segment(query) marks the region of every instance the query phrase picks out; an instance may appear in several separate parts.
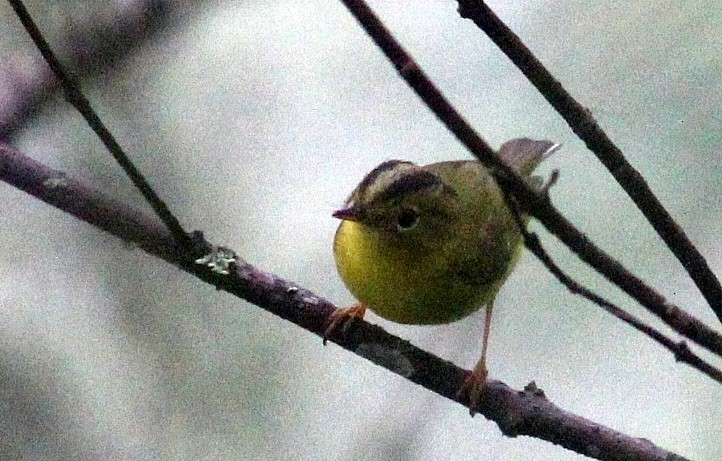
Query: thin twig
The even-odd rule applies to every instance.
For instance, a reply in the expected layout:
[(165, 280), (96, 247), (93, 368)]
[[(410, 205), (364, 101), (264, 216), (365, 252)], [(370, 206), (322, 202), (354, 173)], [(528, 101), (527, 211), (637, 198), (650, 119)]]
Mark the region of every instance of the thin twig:
[(511, 210), (518, 227), (523, 237), (525, 246), (534, 254), (555, 277), (573, 293), (586, 298), (617, 318), (623, 321), (660, 344), (671, 352), (677, 361), (687, 364), (705, 374), (714, 380), (722, 384), (722, 371), (704, 360), (689, 349), (685, 341), (676, 342), (651, 326), (646, 324), (640, 319), (583, 286), (566, 274), (553, 260), (543, 247), (537, 234), (528, 231), (520, 215), (517, 204), (505, 196), (507, 205)]
[[(113, 0), (104, 2), (96, 2), (88, 15), (79, 15), (73, 18), (72, 27), (63, 30), (62, 36), (57, 39), (56, 54), (65, 64), (65, 69), (79, 80), (93, 78), (119, 65), (130, 56), (177, 22), (181, 11), (187, 16), (189, 8), (173, 0)], [(0, 139), (9, 140), (34, 116), (39, 113), (43, 106), (61, 86), (40, 55), (37, 60), (18, 51), (4, 52), (0, 67)]]
[(604, 252), (578, 230), (553, 206), (548, 198), (532, 188), (510, 168), (503, 164), (496, 154), (449, 102), (390, 33), (363, 0), (341, 0), (364, 29), (389, 59), (404, 79), (442, 122), (472, 154), (493, 171), (496, 180), (505, 193), (516, 197), (523, 211), (534, 216), (553, 234), (563, 242), (580, 258), (628, 294), (678, 332), (722, 357), (722, 336), (699, 320), (669, 302), (660, 294), (626, 269), (616, 260)]
[(619, 148), (612, 142), (587, 109), (574, 99), (524, 44), (494, 13), (482, 0), (458, 0), (460, 16), (471, 20), (488, 35), (491, 39), (521, 71), (565, 120), (573, 131), (597, 157), (627, 193), (658, 234), (684, 267), (721, 322), (722, 320), (722, 286), (705, 259), (650, 189), (641, 174), (630, 165)]
[(170, 211), (167, 206), (152, 188), (146, 179), (133, 163), (92, 108), (88, 100), (82, 93), (79, 86), (65, 71), (37, 26), (32, 19), (21, 0), (8, 0), (31, 38), (47, 63), (60, 82), (65, 92), (66, 98), (81, 114), (111, 154), (119, 164), (159, 217), (178, 241), (180, 245), (188, 249), (192, 248), (192, 242), (178, 220)]
[[(89, 188), (81, 182), (25, 156), (6, 144), (0, 143), (0, 179), (44, 201), (124, 240), (136, 243), (144, 251), (179, 267), (216, 287), (248, 301), (319, 336), (323, 336), (335, 306), (304, 288), (257, 268), (234, 256), (227, 275), (208, 270), (206, 266), (189, 262), (180, 246), (169, 232), (156, 218), (124, 205), (104, 194)], [(498, 381), (489, 381), (477, 410), (487, 418), (496, 422), (502, 432), (508, 436), (526, 435), (549, 441), (584, 455), (602, 460), (685, 461), (682, 457), (659, 447), (647, 440), (629, 436), (559, 408), (547, 399), (542, 391), (531, 384), (521, 391), (512, 389)], [(354, 322), (341, 334), (334, 334), (329, 339), (342, 347), (439, 395), (468, 407), (469, 401), (456, 393), (469, 372), (416, 347), (376, 326), (360, 320)], [(199, 237), (198, 244), (211, 251), (212, 245), (204, 243)]]

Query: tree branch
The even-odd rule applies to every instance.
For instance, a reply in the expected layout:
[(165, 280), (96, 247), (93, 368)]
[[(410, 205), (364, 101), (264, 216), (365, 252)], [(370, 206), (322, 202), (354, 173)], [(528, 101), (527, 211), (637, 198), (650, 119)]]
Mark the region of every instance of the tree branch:
[(187, 235), (177, 218), (171, 212), (163, 200), (156, 194), (151, 185), (122, 148), (94, 110), (78, 85), (64, 69), (28, 12), (21, 0), (8, 0), (16, 14), (64, 90), (67, 101), (81, 114), (91, 128), (102, 142), (108, 151), (121, 167), (155, 212), (182, 246), (188, 249), (192, 247)]
[[(79, 79), (94, 76), (116, 65), (154, 37), (158, 37), (162, 31), (177, 20), (182, 2), (167, 0), (116, 0), (102, 3), (102, 14), (94, 14), (74, 24), (65, 36), (58, 40), (59, 54), (72, 75)], [(0, 83), (0, 139), (10, 139), (39, 109), (59, 87), (57, 79), (47, 69), (45, 63), (17, 54), (9, 54), (0, 64), (0, 73), (4, 78)], [(189, 10), (184, 7), (184, 15)]]
[(483, 0), (458, 0), (460, 17), (470, 19), (489, 36), (492, 40), (522, 72), (564, 119), (573, 131), (597, 157), (627, 193), (658, 234), (684, 267), (720, 321), (722, 321), (722, 286), (704, 258), (681, 228), (674, 220), (651, 190), (641, 174), (630, 165), (619, 148), (609, 138), (592, 116), (590, 111), (576, 101), (522, 42), (494, 13)]
[[(69, 177), (65, 173), (50, 168), (23, 155), (6, 144), (0, 143), (0, 179), (72, 215), (122, 239), (136, 244), (145, 251), (181, 268), (202, 280), (252, 303), (321, 337), (335, 308), (330, 302), (299, 286), (255, 267), (235, 256), (227, 274), (215, 273), (204, 265), (191, 262), (164, 225), (155, 218), (127, 206)], [(498, 381), (489, 381), (477, 411), (495, 422), (504, 434), (511, 437), (522, 435), (540, 438), (590, 457), (602, 460), (685, 461), (683, 457), (663, 449), (646, 440), (629, 436), (559, 408), (547, 399), (542, 391), (532, 383), (519, 392)], [(342, 334), (335, 334), (329, 339), (342, 347), (435, 393), (468, 407), (469, 401), (456, 393), (469, 372), (418, 348), (378, 327), (361, 320), (353, 322)], [(210, 252), (213, 247), (198, 238), (199, 246)]]
[(504, 192), (516, 198), (522, 210), (538, 219), (547, 229), (564, 243), (580, 258), (665, 322), (676, 331), (722, 357), (722, 335), (678, 307), (670, 303), (660, 294), (626, 269), (621, 264), (598, 247), (568, 221), (551, 203), (548, 196), (535, 190), (500, 160), (494, 151), (456, 110), (390, 33), (363, 0), (341, 0), (376, 44), (384, 53), (407, 83), (442, 122), (473, 155), (488, 167)]
[(528, 231), (515, 202), (507, 199), (507, 205), (511, 210), (523, 238), (526, 248), (540, 260), (549, 271), (554, 276), (573, 293), (581, 296), (591, 301), (612, 315), (626, 323), (655, 341), (670, 351), (678, 362), (685, 363), (701, 372), (716, 381), (722, 384), (722, 371), (692, 352), (684, 341), (676, 342), (659, 331), (623, 309), (585, 287), (570, 277), (556, 264), (543, 247), (537, 234)]

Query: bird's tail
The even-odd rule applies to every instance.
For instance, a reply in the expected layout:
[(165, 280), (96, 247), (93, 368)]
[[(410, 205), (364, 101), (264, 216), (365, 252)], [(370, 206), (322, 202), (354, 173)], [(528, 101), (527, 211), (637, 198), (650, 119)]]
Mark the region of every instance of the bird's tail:
[(529, 176), (532, 172), (541, 162), (559, 149), (562, 145), (546, 140), (534, 140), (526, 138), (518, 138), (507, 141), (499, 148), (498, 154), (504, 162), (522, 176)]

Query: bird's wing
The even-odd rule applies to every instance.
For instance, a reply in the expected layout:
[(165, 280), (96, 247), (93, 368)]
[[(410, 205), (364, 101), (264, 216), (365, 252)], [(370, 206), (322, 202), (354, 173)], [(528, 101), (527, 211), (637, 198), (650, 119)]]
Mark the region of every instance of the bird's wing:
[(455, 226), (454, 232), (448, 236), (447, 243), (449, 247), (442, 254), (454, 255), (453, 260), (446, 261), (450, 275), (459, 277), (467, 283), (476, 286), (488, 285), (503, 281), (515, 262), (521, 240), (521, 236), (513, 217), (505, 202), (501, 192), (488, 170), (478, 161), (452, 161), (428, 165), (427, 169), (440, 177), (459, 194), (461, 209), (459, 215), (464, 217)]
[(456, 261), (451, 262), (450, 270), (468, 284), (477, 286), (495, 284), (503, 280), (514, 264), (519, 250), (520, 234), (516, 229), (509, 226), (516, 226), (513, 222), (502, 218), (502, 222), (489, 223), (478, 235), (478, 240), (457, 251), (455, 254), (465, 255)]

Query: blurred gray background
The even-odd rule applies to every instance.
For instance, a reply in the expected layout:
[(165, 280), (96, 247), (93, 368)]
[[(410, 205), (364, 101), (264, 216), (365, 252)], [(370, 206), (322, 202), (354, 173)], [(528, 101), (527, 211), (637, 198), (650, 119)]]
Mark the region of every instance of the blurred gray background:
[[(4, 184), (0, 186), (0, 238), (5, 248), (0, 263), (0, 453), (2, 459), (255, 460), (578, 460), (581, 456), (537, 439), (503, 437), (495, 424), (404, 380), (259, 309), (215, 289)], [(385, 159), (400, 158), (422, 163), (470, 157), (399, 78), (338, 1), (168, 1), (168, 24), (120, 59), (103, 67), (78, 69), (84, 89), (103, 119), (188, 229), (203, 229), (210, 241), (231, 246), (250, 262), (302, 285), (342, 306), (354, 302), (336, 274), (330, 247), (337, 222), (329, 216), (367, 171)], [(489, 3), (602, 124), (719, 273), (722, 266), (719, 231), (722, 223), (722, 8), (718, 1), (663, 2), (639, 0), (626, 2), (494, 1)], [(533, 380), (561, 407), (696, 460), (722, 459), (722, 390), (708, 378), (679, 363), (662, 348), (563, 288), (527, 253), (497, 299), (488, 361), (492, 376), (518, 388)], [(529, 83), (470, 21), (459, 19), (454, 1), (377, 1), (370, 4), (445, 93), (494, 146), (514, 136), (549, 138), (564, 144), (563, 150), (540, 168), (543, 175), (557, 167), (562, 175), (551, 194), (556, 205), (596, 242), (686, 310), (719, 329), (719, 324), (682, 269), (613, 180)], [(10, 134), (13, 144), (24, 153), (140, 207), (146, 206), (77, 113), (57, 94)], [(84, 27), (115, 23), (140, 1), (27, 2), (51, 44), (70, 60), (72, 36)], [(0, 4), (0, 101), (6, 118), (16, 87), (31, 86), (45, 68), (7, 3)], [(479, 356), (482, 313), (455, 324), (435, 327), (400, 326), (369, 315), (368, 320), (468, 369)], [(573, 275), (653, 323), (660, 324), (577, 261), (535, 223), (552, 255)], [(108, 42), (110, 51), (127, 45)]]

